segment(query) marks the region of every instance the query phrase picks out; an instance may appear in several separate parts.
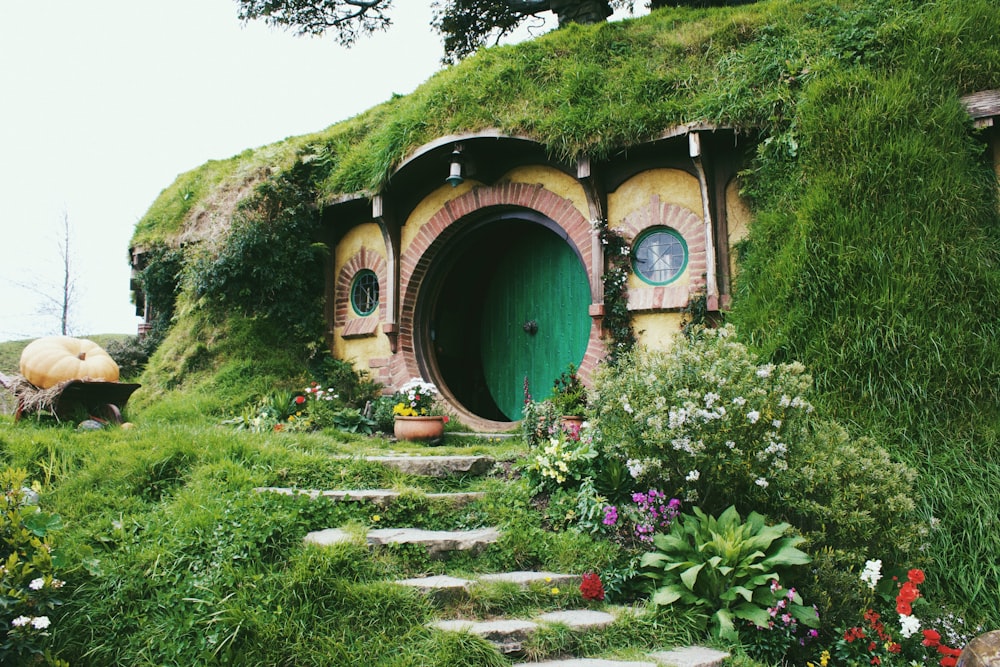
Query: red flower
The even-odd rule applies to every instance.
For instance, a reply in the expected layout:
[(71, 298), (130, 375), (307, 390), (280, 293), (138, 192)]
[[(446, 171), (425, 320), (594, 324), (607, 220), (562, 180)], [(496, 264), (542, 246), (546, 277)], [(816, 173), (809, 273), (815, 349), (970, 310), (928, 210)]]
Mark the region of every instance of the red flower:
[(888, 645), (888, 650), (890, 653), (899, 654), (902, 650), (902, 646), (898, 643), (893, 642)]
[(901, 615), (912, 615), (912, 608), (910, 604), (897, 598), (896, 611)]
[(923, 571), (919, 569), (910, 569), (908, 572), (908, 580), (914, 584), (917, 585), (924, 583), (925, 580), (925, 576)]
[(580, 588), (583, 599), (588, 600), (604, 600), (605, 596), (605, 592), (601, 581), (598, 574), (593, 572), (588, 572), (583, 575)]
[(937, 647), (940, 643), (940, 634), (936, 630), (930, 629), (924, 629), (922, 633), (924, 637), (922, 644), (927, 647)]
[(951, 657), (947, 657), (942, 659), (939, 663), (941, 667), (956, 667), (957, 662), (956, 658)]
[(877, 656), (876, 656), (871, 659), (870, 664), (876, 665), (880, 665), (881, 661), (879, 657)]
[(917, 587), (913, 582), (908, 581), (901, 586), (900, 591), (897, 597), (897, 602), (901, 600), (912, 604), (920, 595)]
[(857, 639), (861, 639), (865, 638), (865, 633), (861, 628), (857, 627), (853, 627), (844, 632), (844, 640), (850, 643)]
[(300, 395), (295, 397), (294, 402), (299, 405), (304, 404), (306, 400), (307, 399), (303, 396)]
[(873, 624), (879, 621), (880, 617), (879, 613), (871, 609), (869, 609), (864, 612), (863, 619)]

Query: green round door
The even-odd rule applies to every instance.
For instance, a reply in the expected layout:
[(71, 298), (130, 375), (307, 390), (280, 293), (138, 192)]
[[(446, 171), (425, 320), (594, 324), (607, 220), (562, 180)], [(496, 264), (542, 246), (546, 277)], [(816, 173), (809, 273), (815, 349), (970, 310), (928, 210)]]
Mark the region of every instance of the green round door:
[(500, 411), (512, 420), (519, 420), (522, 414), (524, 378), (535, 401), (548, 398), (555, 380), (570, 363), (579, 366), (587, 347), (591, 324), (589, 315), (590, 291), (586, 272), (578, 256), (566, 241), (539, 224), (519, 230), (518, 241), (499, 259), (487, 290), (481, 329), (482, 360), (486, 383)]

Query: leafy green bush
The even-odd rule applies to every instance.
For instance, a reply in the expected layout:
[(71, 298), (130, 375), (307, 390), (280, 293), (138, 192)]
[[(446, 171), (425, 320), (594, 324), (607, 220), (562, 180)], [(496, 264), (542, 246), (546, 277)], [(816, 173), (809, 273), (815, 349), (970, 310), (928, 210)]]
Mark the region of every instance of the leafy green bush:
[(887, 451), (868, 438), (851, 439), (843, 427), (830, 420), (812, 423), (807, 445), (791, 450), (788, 460), (791, 473), (783, 477), (780, 498), (766, 504), (767, 512), (791, 522), (809, 539), (811, 549), (837, 549), (846, 562), (859, 562), (868, 554), (877, 552), (894, 559), (918, 551), (926, 530), (917, 517), (915, 504), (917, 472), (905, 464), (892, 461)]
[(792, 567), (810, 563), (810, 557), (796, 547), (804, 541), (802, 537), (786, 537), (790, 524), (766, 525), (762, 515), (751, 512), (744, 523), (732, 505), (717, 518), (707, 515), (698, 508), (693, 508), (694, 514), (682, 514), (671, 526), (669, 533), (656, 535), (653, 539), (655, 550), (644, 555), (640, 561), (647, 576), (654, 580), (653, 605), (662, 606), (678, 603), (708, 616), (714, 634), (725, 639), (737, 639), (736, 619), (742, 619), (766, 628), (770, 621), (769, 608), (776, 607), (782, 598), (788, 599), (787, 612), (809, 627), (818, 627), (819, 620), (814, 608), (804, 606), (801, 597), (791, 588), (782, 588)]
[(137, 336), (130, 336), (124, 339), (109, 343), (106, 350), (119, 367), (120, 374), (123, 379), (137, 378), (145, 368), (151, 355), (162, 341), (162, 337), (149, 334), (141, 338)]
[(316, 382), (316, 386), (325, 387), (334, 392), (342, 404), (353, 408), (364, 409), (368, 403), (378, 398), (382, 385), (370, 377), (367, 371), (356, 369), (351, 362), (335, 358), (330, 352), (321, 352), (310, 364), (310, 371)]
[(550, 399), (559, 415), (575, 416), (582, 415), (587, 403), (586, 389), (580, 380), (574, 364), (570, 364), (554, 382)]
[(922, 530), (915, 511), (915, 470), (891, 459), (886, 450), (868, 438), (854, 439), (836, 422), (818, 419), (812, 411), (810, 378), (800, 364), (765, 364), (737, 340), (734, 327), (694, 330), (691, 339), (680, 339), (668, 354), (638, 349), (621, 360), (617, 369), (600, 369), (594, 391), (600, 397), (593, 429), (602, 456), (623, 459), (637, 481), (685, 499), (697, 498), (704, 511), (715, 512), (723, 502), (733, 503), (742, 511), (754, 510), (793, 524), (815, 549), (834, 549), (849, 562), (858, 560), (876, 546), (888, 557), (909, 552), (918, 546)]
[(0, 641), (0, 664), (26, 664), (30, 662), (51, 665), (64, 665), (45, 648), (51, 635), (52, 613), (64, 603), (59, 594), (65, 582), (55, 577), (56, 565), (50, 533), (61, 527), (61, 517), (41, 511), (36, 505), (38, 493), (25, 487), (26, 471), (6, 469), (0, 475), (0, 490), (3, 494), (0, 504), (0, 627), (7, 629)]

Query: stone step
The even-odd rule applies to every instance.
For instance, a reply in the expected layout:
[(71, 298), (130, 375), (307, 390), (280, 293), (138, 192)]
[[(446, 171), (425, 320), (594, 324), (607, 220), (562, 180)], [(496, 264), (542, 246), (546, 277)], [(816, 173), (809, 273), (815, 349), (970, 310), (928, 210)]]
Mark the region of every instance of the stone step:
[(528, 587), (532, 584), (542, 584), (555, 587), (575, 587), (580, 585), (581, 575), (576, 575), (542, 571), (516, 571), (512, 572), (484, 574), (477, 577), (478, 581), (487, 583), (496, 582), (512, 583), (524, 587)]
[(562, 624), (574, 630), (583, 631), (603, 628), (614, 622), (614, 616), (606, 612), (590, 610), (561, 610), (540, 615), (534, 621), (519, 619), (506, 619), (482, 621), (460, 620), (441, 620), (433, 623), (429, 626), (443, 631), (460, 632), (468, 632), (479, 636), (496, 645), (502, 653), (516, 653), (522, 650), (524, 641), (537, 631), (541, 623), (552, 624)]
[(721, 667), (726, 659), (730, 657), (729, 653), (701, 646), (680, 647), (669, 651), (653, 653), (649, 655), (663, 667)]
[(480, 455), (444, 455), (436, 456), (398, 455), (396, 456), (367, 456), (366, 460), (394, 468), (405, 474), (441, 478), (460, 475), (479, 476), (486, 474), (493, 468), (495, 461), (492, 457)]
[[(431, 558), (442, 558), (454, 551), (469, 551), (477, 553), (498, 540), (501, 533), (495, 528), (486, 528), (462, 531), (435, 531), (412, 528), (387, 528), (369, 530), (364, 536), (369, 546), (383, 546), (393, 544), (413, 544), (423, 546)], [(338, 528), (309, 532), (303, 540), (308, 544), (324, 546), (354, 540), (353, 534)]]
[(298, 489), (281, 487), (258, 487), (253, 490), (260, 493), (276, 493), (286, 495), (308, 495), (311, 499), (324, 498), (340, 501), (348, 501), (369, 502), (380, 507), (386, 507), (394, 500), (405, 493), (421, 496), (431, 500), (445, 501), (455, 506), (461, 506), (485, 497), (485, 493), (479, 492), (462, 492), (440, 493), (403, 492), (387, 489), (335, 490)]
[(705, 647), (693, 646), (674, 649), (670, 651), (653, 653), (649, 655), (650, 661), (623, 661), (606, 659), (584, 658), (575, 658), (537, 662), (516, 663), (513, 667), (721, 667), (730, 654)]
[(531, 662), (515, 663), (514, 667), (662, 667), (655, 662), (643, 661), (625, 661), (606, 659), (584, 658), (572, 658), (566, 659), (537, 662)]
[(395, 581), (395, 584), (412, 587), (440, 602), (467, 598), (470, 588), (479, 583), (501, 582), (513, 584), (526, 588), (533, 584), (566, 588), (579, 586), (581, 576), (554, 572), (522, 571), (511, 572), (483, 574), (468, 579), (442, 575), (419, 577)]

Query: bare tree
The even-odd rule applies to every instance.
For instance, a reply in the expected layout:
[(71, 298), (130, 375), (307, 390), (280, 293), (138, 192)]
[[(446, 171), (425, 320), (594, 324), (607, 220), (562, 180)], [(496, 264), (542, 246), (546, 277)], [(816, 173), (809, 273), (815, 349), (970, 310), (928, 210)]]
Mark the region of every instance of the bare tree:
[(59, 307), (61, 328), (61, 335), (68, 335), (70, 310), (75, 303), (75, 278), (71, 264), (71, 234), (68, 213), (64, 211), (63, 215), (62, 238), (59, 246), (62, 262), (63, 276)]
[[(73, 236), (68, 214), (64, 211), (56, 242), (60, 272), (59, 282), (14, 282), (15, 285), (34, 294), (39, 299), (37, 311), (40, 315), (57, 317), (59, 322), (59, 332), (63, 335), (70, 335), (73, 327), (73, 318), (77, 300), (76, 272), (73, 261)], [(46, 268), (51, 267), (51, 263), (45, 262)]]

